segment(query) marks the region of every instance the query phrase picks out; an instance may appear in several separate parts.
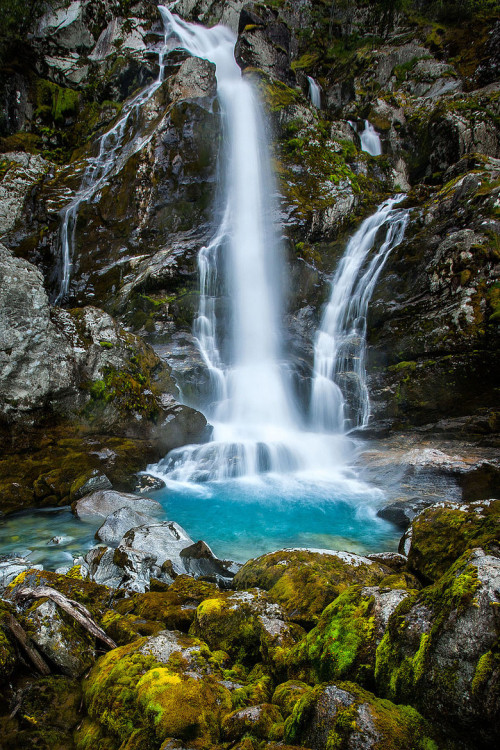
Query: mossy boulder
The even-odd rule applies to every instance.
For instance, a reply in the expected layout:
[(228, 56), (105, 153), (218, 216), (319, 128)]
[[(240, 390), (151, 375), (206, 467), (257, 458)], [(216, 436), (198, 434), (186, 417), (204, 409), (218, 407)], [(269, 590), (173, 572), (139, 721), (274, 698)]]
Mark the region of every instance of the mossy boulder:
[(306, 683), (298, 680), (289, 680), (277, 686), (272, 697), (272, 703), (279, 707), (284, 717), (288, 717), (292, 712), (297, 702), (310, 690), (310, 686)]
[(14, 598), (18, 590), (26, 587), (33, 588), (40, 586), (52, 587), (70, 599), (74, 600), (86, 607), (98, 622), (101, 617), (109, 608), (111, 592), (109, 588), (81, 578), (78, 566), (74, 566), (66, 575), (57, 574), (50, 571), (31, 569), (24, 572), (17, 576), (7, 588), (5, 598)]
[(16, 664), (16, 653), (13, 642), (8, 634), (8, 629), (6, 623), (12, 614), (10, 606), (2, 601), (0, 601), (0, 685), (6, 681), (12, 673)]
[(198, 606), (190, 633), (205, 640), (211, 648), (225, 651), (238, 661), (250, 666), (261, 660), (279, 660), (284, 651), (295, 643), (302, 636), (302, 630), (289, 622), (282, 608), (270, 599), (263, 591), (224, 592), (213, 598), (206, 599)]
[(267, 554), (246, 563), (236, 575), (234, 581), (235, 588), (240, 589), (258, 587), (268, 591), (270, 598), (280, 604), (290, 619), (307, 627), (315, 625), (323, 609), (329, 604), (344, 590), (353, 584), (376, 585), (387, 575), (392, 573), (391, 569), (380, 563), (358, 555), (342, 552), (299, 550), (283, 550)]
[(285, 741), (291, 744), (301, 744), (316, 750), (329, 750), (334, 747), (344, 750), (363, 750), (367, 748), (374, 750), (428, 750), (436, 747), (429, 738), (424, 720), (412, 707), (396, 705), (387, 700), (381, 699), (351, 682), (341, 682), (337, 684), (322, 684), (310, 690), (296, 705), (291, 716), (285, 721)]
[(437, 582), (404, 600), (390, 617), (385, 634), (377, 650), (375, 675), (378, 692), (392, 700), (413, 703), (424, 715), (438, 723), (446, 723), (450, 732), (457, 731), (473, 740), (476, 747), (489, 747), (500, 730), (500, 664), (499, 645), (500, 623), (499, 613), (500, 559), (497, 555), (498, 548), (492, 548), (490, 553), (478, 548), (466, 552)]
[(465, 504), (449, 503), (438, 503), (427, 508), (414, 518), (410, 528), (401, 541), (400, 546), (408, 556), (408, 565), (426, 581), (436, 581), (467, 549), (483, 546), (495, 540), (500, 541), (500, 500), (489, 500)]
[[(116, 744), (131, 742), (135, 732), (140, 732), (142, 740), (147, 739), (152, 747), (157, 747), (167, 738), (174, 738), (202, 747), (216, 743), (219, 739), (221, 717), (232, 710), (230, 694), (217, 680), (221, 676), (217, 662), (204, 642), (173, 631), (164, 631), (151, 638), (141, 638), (131, 644), (114, 649), (98, 661), (85, 681), (83, 689), (89, 715), (94, 723), (87, 729), (95, 734), (97, 723), (101, 732)], [(89, 747), (84, 731), (77, 733), (77, 748)]]
[(315, 628), (308, 633), (304, 639), (292, 649), (286, 659), (291, 675), (316, 682), (336, 680), (351, 680), (372, 689), (376, 649), (381, 640), (390, 615), (402, 601), (408, 597), (409, 593), (405, 588), (363, 587), (358, 585), (349, 587), (333, 602), (324, 609)]
[(264, 703), (235, 711), (225, 716), (222, 723), (222, 736), (225, 741), (233, 742), (247, 735), (262, 740), (278, 740), (282, 739), (283, 733), (283, 718), (277, 706)]
[(215, 584), (203, 581), (198, 581), (186, 575), (182, 575), (177, 577), (173, 584), (164, 592), (150, 592), (135, 595), (120, 602), (116, 606), (116, 611), (121, 614), (137, 616), (138, 620), (154, 621), (162, 624), (162, 628), (176, 629), (187, 633), (194, 619), (197, 606), (206, 599), (212, 598), (219, 593)]

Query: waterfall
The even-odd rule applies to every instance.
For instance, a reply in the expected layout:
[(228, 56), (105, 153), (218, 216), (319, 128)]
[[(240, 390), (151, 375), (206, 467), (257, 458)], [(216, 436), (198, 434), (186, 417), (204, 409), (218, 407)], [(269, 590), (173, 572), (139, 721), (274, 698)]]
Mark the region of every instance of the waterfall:
[(365, 119), (365, 128), (360, 137), (362, 150), (373, 156), (378, 156), (382, 154), (382, 149), (380, 137), (374, 127)]
[(321, 88), (314, 78), (307, 76), (307, 78), (309, 85), (309, 95), (311, 102), (316, 109), (321, 109)]
[[(337, 486), (340, 496), (373, 498), (375, 491), (358, 481), (348, 465), (354, 445), (343, 435), (343, 395), (335, 380), (342, 367), (320, 364), (320, 351), (325, 360), (327, 355), (318, 344), (313, 392), (312, 419), (300, 413), (288, 383), (289, 364), (283, 358), (281, 349), (283, 308), (280, 290), (284, 273), (272, 222), (274, 186), (269, 169), (270, 158), (259, 102), (249, 80), (242, 76), (234, 57), (235, 35), (221, 25), (209, 29), (187, 22), (160, 6), (170, 48), (176, 47), (214, 63), (224, 136), (218, 227), (210, 243), (199, 251), (200, 302), (193, 330), (210, 376), (211, 395), (201, 407), (213, 429), (211, 441), (202, 445), (187, 445), (172, 451), (150, 471), (169, 481), (191, 487), (201, 482), (224, 481), (240, 477), (253, 480), (263, 475), (286, 484), (285, 495), (290, 496), (290, 482), (308, 481), (308, 494), (323, 482), (328, 496), (336, 496), (331, 487)], [(404, 221), (397, 221), (377, 255), (363, 270), (363, 262), (374, 245), (378, 228), (391, 220), (394, 201), (388, 201), (369, 222), (376, 226), (359, 259), (351, 283), (352, 288), (360, 270), (365, 272), (356, 288), (358, 311), (343, 315), (342, 320), (357, 322), (360, 340), (365, 335), (360, 323), (387, 253), (402, 237)], [(339, 352), (345, 351), (331, 338), (339, 333), (326, 325), (319, 338), (325, 345), (328, 334)], [(321, 419), (321, 409), (337, 411), (334, 418)], [(338, 390), (336, 406), (331, 407), (330, 391)], [(325, 405), (321, 400), (321, 388), (329, 391)], [(357, 356), (362, 364), (363, 344), (359, 343)], [(366, 423), (367, 406), (358, 422)]]
[[(313, 381), (311, 401), (311, 421), (315, 429), (330, 432), (343, 432), (354, 427), (366, 427), (370, 415), (365, 367), (365, 344), (367, 308), (380, 273), (392, 249), (402, 241), (409, 216), (408, 211), (394, 208), (405, 196), (399, 195), (382, 203), (374, 215), (365, 220), (349, 242), (332, 280), (330, 296), (315, 343)], [(381, 243), (378, 251), (371, 253), (380, 239)]]
[[(97, 141), (98, 149), (97, 155), (87, 160), (80, 186), (71, 202), (60, 211), (61, 222), (59, 234), (60, 256), (59, 274), (60, 278), (59, 291), (55, 300), (55, 304), (62, 302), (68, 293), (71, 276), (75, 239), (75, 234), (79, 211), (82, 204), (92, 199), (99, 189), (102, 188), (114, 168), (123, 164), (126, 159), (139, 150), (149, 141), (148, 137), (142, 138), (129, 132), (139, 111), (147, 101), (151, 99), (163, 81), (165, 65), (164, 61), (167, 50), (167, 37), (164, 33), (164, 40), (159, 52), (158, 66), (159, 70), (157, 79), (141, 91), (129, 102), (125, 104), (121, 116), (111, 129), (104, 133)], [(127, 142), (127, 135), (131, 136)]]

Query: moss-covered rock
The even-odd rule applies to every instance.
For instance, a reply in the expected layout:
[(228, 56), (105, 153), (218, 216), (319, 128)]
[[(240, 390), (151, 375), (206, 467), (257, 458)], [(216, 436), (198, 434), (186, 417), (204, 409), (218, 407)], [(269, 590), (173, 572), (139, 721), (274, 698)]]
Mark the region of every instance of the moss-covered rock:
[(235, 711), (225, 716), (222, 723), (222, 735), (223, 739), (230, 742), (234, 742), (246, 735), (263, 740), (278, 740), (282, 739), (283, 733), (283, 718), (278, 708), (274, 705), (264, 703)]
[(498, 649), (500, 626), (498, 615), (499, 597), (500, 558), (494, 554), (487, 554), (480, 548), (465, 553), (437, 582), (403, 601), (389, 619), (388, 626), (376, 653), (376, 679), (378, 691), (393, 700), (412, 703), (426, 716), (438, 723), (446, 723), (450, 732), (457, 731), (472, 739), (477, 747), (489, 747), (498, 729), (500, 690), (500, 675)]
[(139, 619), (161, 623), (163, 628), (175, 629), (187, 632), (194, 619), (197, 606), (206, 599), (211, 598), (219, 593), (216, 585), (203, 581), (198, 581), (185, 574), (177, 577), (172, 585), (164, 592), (150, 592), (135, 595), (118, 603), (115, 608), (118, 613), (137, 616)]
[(329, 750), (335, 748), (346, 750), (361, 750), (361, 748), (371, 748), (375, 750), (426, 750), (436, 747), (428, 735), (426, 724), (416, 710), (407, 706), (398, 706), (387, 700), (383, 700), (349, 682), (341, 682), (337, 684), (323, 684), (311, 689), (296, 705), (291, 715), (285, 722), (285, 741), (304, 745), (315, 750)]
[(261, 660), (279, 662), (285, 650), (294, 644), (302, 635), (302, 630), (289, 622), (282, 609), (262, 591), (222, 592), (215, 598), (207, 598), (198, 606), (190, 633), (204, 639), (212, 649), (219, 649), (225, 651), (238, 661), (250, 666)]
[[(99, 660), (84, 683), (84, 694), (92, 724), (86, 731), (101, 731), (115, 744), (131, 742), (135, 732), (141, 732), (141, 742), (145, 738), (156, 748), (167, 738), (175, 738), (201, 747), (216, 743), (219, 738), (221, 717), (232, 709), (230, 694), (215, 678), (221, 676), (218, 667), (206, 645), (200, 641), (172, 631), (164, 631), (153, 638), (142, 638), (131, 644), (115, 649)], [(78, 732), (76, 741), (78, 749), (90, 746), (84, 732)]]
[(3, 684), (9, 677), (13, 671), (16, 663), (16, 653), (13, 642), (8, 634), (8, 630), (6, 622), (12, 614), (10, 606), (2, 601), (0, 601), (0, 684)]
[(468, 548), (481, 547), (495, 540), (500, 541), (500, 500), (474, 502), (469, 504), (440, 503), (429, 507), (414, 518), (410, 528), (401, 541), (401, 548), (405, 548), (408, 558), (408, 565), (425, 580), (436, 581)]
[(352, 586), (347, 589), (333, 602), (324, 609), (315, 628), (288, 654), (287, 659), (290, 674), (316, 682), (336, 680), (351, 680), (372, 689), (376, 649), (382, 638), (388, 619), (397, 606), (409, 596), (409, 592), (404, 588), (393, 588)]
[(282, 550), (248, 561), (235, 576), (234, 584), (237, 589), (257, 587), (267, 590), (271, 599), (278, 602), (293, 621), (309, 626), (314, 625), (323, 609), (337, 597), (339, 593), (354, 584), (375, 585), (392, 572), (389, 568), (379, 563), (351, 553), (301, 550)]
[(306, 683), (298, 680), (289, 680), (277, 686), (272, 697), (272, 703), (278, 706), (285, 718), (291, 714), (296, 703), (310, 690), (310, 686)]

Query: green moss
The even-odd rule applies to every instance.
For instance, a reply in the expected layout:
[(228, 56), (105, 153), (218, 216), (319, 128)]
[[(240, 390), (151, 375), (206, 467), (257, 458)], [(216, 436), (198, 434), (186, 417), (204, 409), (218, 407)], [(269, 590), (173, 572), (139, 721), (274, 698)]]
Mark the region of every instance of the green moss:
[(307, 626), (315, 625), (322, 611), (343, 591), (353, 584), (375, 585), (391, 571), (377, 563), (371, 564), (352, 565), (333, 554), (322, 554), (303, 550), (305, 551), (281, 551), (267, 554), (257, 559), (248, 561), (237, 574), (233, 582), (237, 589), (256, 587), (267, 590), (271, 598), (281, 604), (292, 620)]
[(433, 506), (425, 510), (415, 518), (412, 524), (412, 541), (409, 556), (409, 566), (419, 575), (430, 581), (437, 580), (466, 550), (476, 546), (483, 546), (496, 539), (499, 534), (500, 500), (493, 500), (483, 504), (479, 503), (457, 507), (443, 506), (445, 507)]

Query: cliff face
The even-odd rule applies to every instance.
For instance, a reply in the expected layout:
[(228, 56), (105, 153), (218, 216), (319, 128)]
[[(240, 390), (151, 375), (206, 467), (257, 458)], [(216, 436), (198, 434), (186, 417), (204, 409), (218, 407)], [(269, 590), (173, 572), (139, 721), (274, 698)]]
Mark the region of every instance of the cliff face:
[[(495, 442), (498, 428), (497, 401), (499, 270), (499, 27), (493, 2), (462, 4), (459, 16), (448, 3), (333, 3), (317, 1), (258, 3), (179, 1), (174, 9), (187, 19), (209, 24), (222, 21), (239, 34), (235, 54), (244, 74), (254, 77), (269, 110), (281, 199), (278, 219), (284, 228), (289, 266), (288, 348), (299, 375), (301, 393), (307, 397), (314, 335), (329, 288), (328, 281), (350, 233), (386, 197), (404, 189), (412, 217), (403, 243), (391, 254), (375, 291), (368, 319), (368, 370), (373, 409), (372, 430), (418, 427)], [(8, 453), (39, 449), (47, 439), (59, 445), (50, 414), (77, 431), (88, 430), (87, 405), (96, 395), (95, 382), (103, 382), (102, 398), (114, 402), (117, 393), (148, 390), (151, 366), (169, 380), (168, 365), (155, 360), (146, 343), (159, 345), (185, 395), (193, 401), (207, 374), (192, 342), (191, 325), (197, 305), (196, 255), (213, 231), (220, 129), (213, 65), (179, 52), (167, 54), (162, 82), (157, 84), (163, 30), (155, 2), (51, 2), (27, 24), (22, 42), (2, 43), (0, 150), (0, 233), (7, 272), (20, 266), (19, 283), (36, 290), (23, 310), (6, 291), (3, 355), (6, 377), (1, 411), (8, 435), (20, 435), (28, 422), (33, 439), (5, 438)], [(141, 415), (145, 432), (137, 436), (123, 417), (89, 428), (110, 438), (153, 439), (143, 458), (201, 434), (203, 420), (168, 440), (158, 438), (161, 420), (156, 413)], [(149, 364), (124, 362), (134, 384), (111, 385), (112, 373), (124, 364), (107, 361), (106, 337), (84, 333), (90, 304), (115, 332), (121, 346), (140, 347)], [(69, 284), (62, 294), (61, 215), (87, 184), (90, 163), (103, 170), (104, 178), (79, 204), (73, 224), (68, 223), (70, 265)], [(373, 158), (361, 149), (360, 134), (367, 118), (380, 132), (384, 155)], [(44, 454), (43, 471), (33, 468), (21, 494), (31, 503), (34, 482), (58, 463)], [(321, 110), (310, 104), (308, 75), (321, 86)], [(100, 346), (101, 361), (86, 375), (88, 348)], [(33, 365), (38, 345), (48, 361), (46, 376)], [(36, 382), (25, 399), (18, 389), (33, 376)], [(104, 157), (116, 147), (118, 155), (108, 173)], [(137, 92), (148, 90), (147, 100), (136, 108)], [(10, 373), (16, 372), (16, 394), (9, 393)], [(12, 347), (11, 337), (23, 342), (24, 352)], [(166, 391), (175, 400), (177, 390), (170, 380)], [(104, 135), (113, 128), (115, 142)]]

